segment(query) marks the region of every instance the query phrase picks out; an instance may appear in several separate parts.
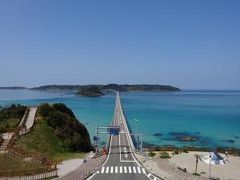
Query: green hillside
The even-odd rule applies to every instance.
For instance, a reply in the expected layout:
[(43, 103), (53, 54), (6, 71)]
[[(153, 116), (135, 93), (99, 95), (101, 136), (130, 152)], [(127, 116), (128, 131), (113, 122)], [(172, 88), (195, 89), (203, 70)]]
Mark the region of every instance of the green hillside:
[(84, 125), (79, 122), (75, 117), (71, 110), (61, 103), (51, 105), (47, 104), (43, 104), (39, 106), (35, 123), (35, 127), (33, 131), (25, 135), (19, 139), (16, 145), (28, 151), (34, 152), (38, 152), (42, 153), (47, 154), (50, 159), (59, 161), (71, 158), (82, 157), (84, 153), (93, 150), (90, 140), (88, 132)]

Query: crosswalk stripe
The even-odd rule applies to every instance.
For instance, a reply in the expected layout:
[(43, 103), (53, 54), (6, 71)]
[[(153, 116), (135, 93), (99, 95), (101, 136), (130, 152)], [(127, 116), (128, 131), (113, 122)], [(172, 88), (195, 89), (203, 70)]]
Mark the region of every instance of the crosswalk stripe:
[(147, 175), (148, 177), (152, 175), (151, 174), (147, 174), (145, 168), (138, 166), (104, 166), (101, 168), (102, 169), (95, 172), (98, 173), (103, 173), (101, 174), (108, 173), (130, 173), (128, 174), (135, 173), (133, 174), (139, 173), (139, 174), (143, 173)]
[(115, 167), (111, 166), (110, 173), (113, 173), (114, 168)]
[(127, 167), (129, 168), (129, 173), (132, 173), (131, 166)]
[(122, 173), (122, 166), (120, 166), (119, 169), (119, 173)]
[(140, 167), (139, 166), (137, 167), (138, 173), (141, 173)]
[(102, 167), (101, 172), (101, 173), (105, 173), (104, 172), (105, 167)]
[(136, 173), (136, 169), (137, 168), (133, 167), (133, 173)]
[(153, 175), (149, 173), (147, 176), (148, 177), (152, 176)]
[(106, 173), (110, 172), (109, 171), (109, 167), (107, 165), (106, 169)]
[(127, 168), (128, 167), (124, 166), (124, 173), (127, 173)]

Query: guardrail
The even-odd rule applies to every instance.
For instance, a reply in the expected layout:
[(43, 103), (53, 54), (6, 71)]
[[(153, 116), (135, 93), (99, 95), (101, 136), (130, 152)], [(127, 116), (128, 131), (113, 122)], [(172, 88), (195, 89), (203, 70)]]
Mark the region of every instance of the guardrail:
[(119, 104), (121, 116), (123, 119), (122, 118), (126, 131), (127, 131), (127, 135), (131, 145), (133, 151), (135, 151), (135, 147), (131, 137), (130, 134), (130, 132), (128, 128), (124, 114), (122, 109), (120, 97), (118, 92), (117, 95), (117, 96)]
[(9, 179), (7, 180), (14, 179), (20, 179), (24, 180), (35, 179), (43, 179), (57, 177), (58, 174), (57, 169), (51, 170), (46, 169), (48, 168), (37, 168), (35, 169), (17, 170), (12, 170), (0, 171), (0, 180), (4, 180)]

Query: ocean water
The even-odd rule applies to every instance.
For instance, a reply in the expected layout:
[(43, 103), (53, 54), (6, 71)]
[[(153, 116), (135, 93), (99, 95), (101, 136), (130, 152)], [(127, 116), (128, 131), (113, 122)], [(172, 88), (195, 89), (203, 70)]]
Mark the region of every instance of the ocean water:
[[(129, 126), (134, 133), (139, 133), (143, 134), (143, 141), (150, 144), (159, 145), (189, 146), (202, 147), (231, 147), (240, 148), (240, 92), (210, 91), (182, 91), (184, 92), (164, 93), (121, 93), (122, 104)], [(19, 103), (27, 105), (35, 105), (43, 102), (47, 102), (51, 103), (60, 102), (64, 103), (71, 108), (79, 120), (86, 125), (90, 134), (91, 138), (96, 134), (96, 126), (106, 126), (110, 124), (113, 114), (115, 97), (109, 95), (101, 97), (92, 98), (80, 96), (76, 96), (70, 92), (50, 92), (23, 90), (0, 90), (0, 105), (5, 105), (13, 103)], [(103, 144), (107, 136), (101, 135), (101, 141)], [(185, 137), (194, 139), (192, 141), (182, 141)]]

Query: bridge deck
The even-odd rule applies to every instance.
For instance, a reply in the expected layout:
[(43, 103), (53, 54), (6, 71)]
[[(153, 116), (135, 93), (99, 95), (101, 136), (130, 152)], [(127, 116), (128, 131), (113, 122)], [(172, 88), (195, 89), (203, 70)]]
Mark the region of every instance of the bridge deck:
[(118, 180), (122, 179), (127, 180), (145, 180), (149, 179), (149, 172), (138, 163), (134, 156), (134, 149), (132, 140), (129, 131), (127, 127), (125, 118), (122, 109), (119, 93), (117, 91), (116, 96), (115, 108), (112, 125), (116, 126), (120, 126), (120, 134), (116, 136), (111, 135), (110, 139), (110, 143), (109, 152), (107, 159), (100, 169), (92, 176), (88, 179), (105, 180)]

